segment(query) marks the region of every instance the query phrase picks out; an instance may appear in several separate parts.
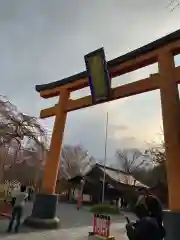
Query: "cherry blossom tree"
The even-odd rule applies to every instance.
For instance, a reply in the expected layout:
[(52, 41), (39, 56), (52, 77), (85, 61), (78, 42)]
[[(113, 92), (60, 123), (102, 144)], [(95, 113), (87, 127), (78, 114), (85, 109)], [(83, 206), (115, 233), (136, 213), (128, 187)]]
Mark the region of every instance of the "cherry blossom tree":
[[(39, 155), (40, 150), (42, 152), (47, 151), (48, 146), (47, 135), (45, 129), (41, 125), (38, 119), (32, 116), (30, 116), (20, 112), (15, 105), (13, 105), (5, 96), (0, 96), (0, 167), (1, 165), (0, 172), (1, 180), (3, 179), (3, 175), (4, 169), (11, 167), (17, 163), (22, 163), (25, 161), (27, 165), (30, 164), (33, 158), (39, 166), (40, 153)], [(39, 156), (38, 161), (35, 157), (35, 153)], [(28, 151), (30, 153), (29, 157), (25, 156)], [(31, 153), (34, 152), (32, 157), (30, 158)]]

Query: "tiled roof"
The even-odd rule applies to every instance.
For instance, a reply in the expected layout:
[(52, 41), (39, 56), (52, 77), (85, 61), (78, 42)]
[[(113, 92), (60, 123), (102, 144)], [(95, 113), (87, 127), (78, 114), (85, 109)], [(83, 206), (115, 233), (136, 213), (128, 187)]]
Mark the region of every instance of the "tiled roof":
[[(122, 171), (117, 169), (106, 166), (105, 168), (105, 172), (109, 177), (117, 182), (119, 182), (125, 184), (139, 186), (144, 186), (143, 184), (136, 180), (133, 176), (129, 175)], [(105, 167), (100, 164), (96, 164), (103, 172)]]

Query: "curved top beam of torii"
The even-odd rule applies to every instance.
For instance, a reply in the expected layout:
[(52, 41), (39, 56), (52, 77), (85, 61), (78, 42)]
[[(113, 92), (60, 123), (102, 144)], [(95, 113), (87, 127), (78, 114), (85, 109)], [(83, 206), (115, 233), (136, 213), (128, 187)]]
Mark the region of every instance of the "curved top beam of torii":
[[(180, 54), (180, 29), (170, 34), (153, 42), (119, 57), (107, 62), (108, 71), (110, 76), (110, 79), (135, 70), (142, 68), (154, 63), (157, 63), (159, 57), (164, 51), (172, 53), (174, 55)], [(60, 94), (65, 88), (69, 92), (75, 91), (89, 86), (88, 76), (86, 71), (85, 71), (61, 80), (46, 84), (36, 85), (36, 89), (40, 94), (41, 98), (49, 98), (62, 95)], [(144, 79), (141, 79), (137, 81), (122, 85), (111, 89), (111, 95), (110, 99), (103, 101), (105, 102), (131, 96), (145, 92), (151, 91), (155, 90), (160, 89), (160, 78), (159, 73), (155, 73)], [(66, 109), (67, 112), (91, 106), (97, 104), (92, 102), (92, 96), (91, 95), (73, 100), (69, 98)], [(57, 104), (49, 108), (41, 110), (40, 117), (43, 118), (55, 116), (59, 107)], [(180, 84), (180, 67), (175, 67), (175, 82)]]
[[(180, 29), (176, 31), (146, 45), (130, 52), (114, 59), (107, 62), (107, 64), (110, 75), (111, 78), (116, 77), (123, 74), (151, 64), (156, 62), (157, 60), (156, 55), (151, 53), (152, 57), (148, 57), (147, 61), (143, 60), (143, 63), (141, 60), (138, 65), (134, 66), (131, 63), (131, 67), (125, 67), (123, 68), (119, 66), (123, 65), (126, 63), (153, 52), (158, 49), (175, 42), (175, 41), (180, 40)], [(77, 90), (88, 86), (87, 73), (88, 72), (84, 71), (79, 73), (63, 79), (49, 83), (40, 85), (36, 85), (36, 91), (42, 93), (42, 97), (46, 98), (53, 97), (58, 95), (60, 94), (55, 91), (58, 87), (62, 87), (66, 85), (71, 91)], [(174, 49), (174, 54), (179, 54), (180, 50), (178, 45), (178, 49)], [(46, 90), (49, 90), (46, 95)]]

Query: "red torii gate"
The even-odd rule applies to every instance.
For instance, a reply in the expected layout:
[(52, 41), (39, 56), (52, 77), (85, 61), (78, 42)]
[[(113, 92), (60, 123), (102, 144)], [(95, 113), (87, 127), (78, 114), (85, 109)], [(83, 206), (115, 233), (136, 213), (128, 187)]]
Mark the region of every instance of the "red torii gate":
[[(173, 221), (174, 231), (177, 236), (178, 227), (174, 227), (177, 223), (176, 218), (180, 219), (179, 215), (180, 209), (180, 192), (176, 188), (180, 183), (180, 105), (178, 89), (178, 83), (180, 83), (180, 67), (175, 67), (174, 56), (180, 53), (180, 30), (179, 30), (140, 48), (117, 58), (107, 62), (108, 71), (111, 78), (136, 70), (154, 63), (158, 63), (159, 71), (157, 74), (150, 75), (150, 77), (131, 83), (120, 86), (112, 89), (110, 101), (146, 92), (160, 89), (163, 122), (166, 154), (167, 161), (166, 162), (168, 180), (169, 198), (169, 208), (171, 212), (167, 216)], [(47, 84), (36, 86), (36, 90), (42, 98), (51, 98), (59, 95), (59, 101), (55, 106), (41, 110), (40, 117), (43, 118), (55, 116), (54, 128), (53, 130), (50, 148), (45, 168), (41, 194), (36, 195), (32, 216), (27, 219), (25, 223), (32, 225), (36, 224), (53, 227), (58, 225), (58, 221), (55, 217), (55, 208), (56, 202), (55, 189), (59, 164), (59, 159), (62, 143), (64, 130), (66, 122), (66, 117), (68, 112), (94, 105), (92, 101), (92, 96), (88, 96), (74, 100), (70, 99), (70, 93), (88, 86), (88, 73), (86, 71), (58, 81)]]

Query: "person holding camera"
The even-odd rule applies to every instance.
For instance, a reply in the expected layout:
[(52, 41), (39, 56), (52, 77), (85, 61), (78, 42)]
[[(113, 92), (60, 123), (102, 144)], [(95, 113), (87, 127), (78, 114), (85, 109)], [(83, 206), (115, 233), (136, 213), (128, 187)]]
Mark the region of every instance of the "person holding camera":
[(26, 186), (21, 186), (20, 191), (15, 192), (13, 196), (14, 200), (13, 201), (13, 205), (12, 216), (9, 223), (8, 230), (6, 231), (11, 232), (14, 221), (16, 220), (15, 230), (16, 234), (18, 232), (24, 208), (26, 199), (27, 199), (28, 195), (26, 192)]

